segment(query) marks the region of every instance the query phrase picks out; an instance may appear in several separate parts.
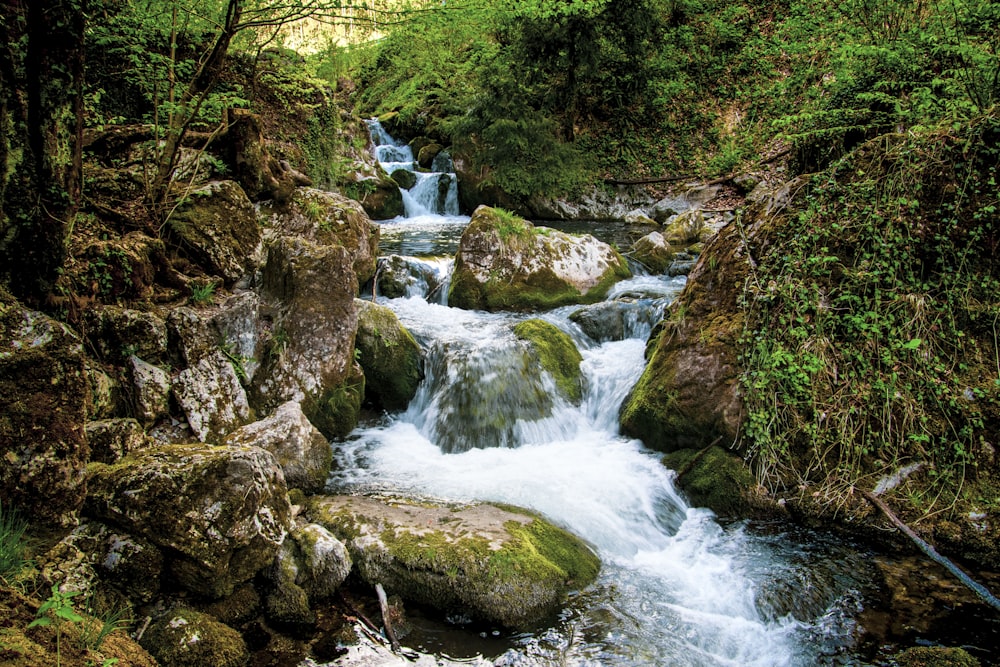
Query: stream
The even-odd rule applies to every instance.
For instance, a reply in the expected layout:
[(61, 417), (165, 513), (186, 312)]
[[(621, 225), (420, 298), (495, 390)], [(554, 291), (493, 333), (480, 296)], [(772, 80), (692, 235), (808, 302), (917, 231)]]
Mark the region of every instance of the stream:
[[(871, 553), (832, 536), (781, 523), (721, 522), (710, 510), (690, 506), (674, 485), (674, 472), (661, 465), (658, 455), (618, 432), (618, 409), (643, 370), (645, 342), (666, 305), (683, 289), (684, 277), (639, 275), (616, 286), (608, 298), (623, 323), (623, 336), (594, 341), (570, 318), (579, 305), (533, 315), (458, 310), (445, 306), (446, 282), (461, 232), (469, 218), (459, 215), (444, 160), (404, 195), (408, 216), (382, 223), (382, 248), (414, 269), (406, 297), (377, 299), (393, 310), (425, 351), (425, 380), (405, 412), (382, 415), (333, 446), (337, 464), (328, 489), (337, 493), (392, 493), (459, 501), (497, 501), (533, 509), (587, 541), (601, 557), (602, 570), (596, 583), (572, 597), (552, 625), (535, 633), (511, 635), (455, 617), (444, 623), (415, 614), (414, 628), (403, 643), (425, 654), (500, 666), (795, 666), (868, 664), (859, 655), (860, 617), (868, 602), (879, 597), (882, 580)], [(579, 406), (562, 401), (545, 373), (527, 362), (512, 327), (526, 317), (541, 317), (571, 335), (583, 356), (584, 398)], [(372, 135), (385, 169), (413, 168), (412, 155), (372, 122)]]

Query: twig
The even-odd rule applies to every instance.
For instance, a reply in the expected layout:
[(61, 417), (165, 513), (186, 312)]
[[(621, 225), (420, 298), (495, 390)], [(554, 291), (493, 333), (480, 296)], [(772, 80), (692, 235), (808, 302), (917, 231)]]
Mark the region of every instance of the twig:
[(378, 598), (385, 630), (390, 642), (391, 647), (394, 652), (400, 652), (400, 645), (394, 631), (390, 618), (390, 612), (386, 594), (384, 589), (381, 583), (377, 583), (375, 587)]
[(722, 440), (723, 436), (719, 436), (711, 443), (696, 453), (694, 457), (676, 474), (676, 480), (679, 482), (681, 478), (688, 474), (695, 465), (703, 458), (705, 454)]
[(865, 498), (883, 512), (894, 525), (917, 545), (920, 550), (933, 560), (941, 565), (958, 578), (960, 582), (978, 595), (984, 602), (1000, 611), (1000, 600), (985, 587), (975, 581), (959, 568), (955, 563), (938, 553), (932, 546), (917, 535), (913, 530), (897, 517), (885, 503), (869, 491), (861, 491)]

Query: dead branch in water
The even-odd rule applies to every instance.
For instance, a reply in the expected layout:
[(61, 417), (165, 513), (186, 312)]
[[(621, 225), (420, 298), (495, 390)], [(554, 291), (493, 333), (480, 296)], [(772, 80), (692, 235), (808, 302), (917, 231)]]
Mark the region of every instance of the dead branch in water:
[(865, 498), (883, 512), (888, 519), (902, 532), (913, 541), (924, 554), (945, 568), (959, 579), (961, 583), (977, 594), (983, 601), (996, 609), (1000, 611), (1000, 600), (986, 588), (971, 578), (953, 562), (940, 554), (928, 543), (921, 538), (912, 529), (896, 516), (888, 506), (880, 499), (870, 492), (861, 491)]

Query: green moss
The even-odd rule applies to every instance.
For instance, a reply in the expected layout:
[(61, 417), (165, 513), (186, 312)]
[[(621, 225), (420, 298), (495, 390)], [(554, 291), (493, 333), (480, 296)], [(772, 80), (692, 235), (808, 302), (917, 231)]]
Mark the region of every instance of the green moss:
[(355, 344), (359, 352), (358, 361), (364, 371), (366, 398), (387, 409), (393, 410), (404, 408), (415, 394), (422, 376), (421, 367), (421, 352), (418, 343), (390, 309), (370, 302), (358, 300), (359, 322)]
[(905, 650), (896, 656), (896, 663), (901, 667), (979, 667), (980, 661), (961, 648), (941, 647), (916, 647)]
[(365, 383), (364, 375), (360, 372), (350, 376), (340, 385), (327, 390), (320, 397), (304, 401), (303, 410), (309, 419), (323, 435), (330, 439), (346, 437), (357, 425), (360, 415), (362, 399), (364, 395)]
[(581, 356), (569, 335), (550, 323), (540, 319), (530, 319), (515, 325), (514, 332), (521, 339), (529, 341), (539, 354), (542, 367), (552, 376), (559, 390), (565, 397), (574, 402), (579, 402), (582, 397), (582, 377), (580, 371)]
[(161, 664), (176, 667), (201, 667), (208, 664), (217, 667), (238, 667), (244, 665), (249, 657), (247, 647), (241, 635), (235, 630), (202, 613), (186, 609), (180, 609), (168, 614), (152, 625), (144, 635), (141, 643)]
[(536, 519), (526, 524), (515, 521), (505, 522), (505, 528), (515, 539), (493, 558), (493, 566), (499, 566), (501, 560), (506, 566), (541, 577), (551, 572), (562, 580), (578, 588), (586, 586), (596, 578), (600, 568), (600, 561), (591, 549), (574, 535), (546, 521)]
[(664, 465), (678, 472), (677, 484), (685, 493), (691, 503), (696, 506), (707, 507), (721, 516), (739, 517), (748, 515), (748, 498), (757, 484), (753, 475), (743, 460), (716, 445), (705, 450), (683, 449), (666, 455), (663, 459)]

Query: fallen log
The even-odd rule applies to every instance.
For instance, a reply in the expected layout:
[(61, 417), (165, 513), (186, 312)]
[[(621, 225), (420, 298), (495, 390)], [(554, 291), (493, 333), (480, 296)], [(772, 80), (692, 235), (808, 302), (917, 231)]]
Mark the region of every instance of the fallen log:
[(926, 542), (892, 512), (888, 505), (872, 493), (867, 491), (861, 491), (865, 498), (883, 512), (884, 515), (926, 555), (934, 561), (941, 565), (958, 578), (960, 582), (975, 593), (987, 604), (1000, 611), (1000, 600), (985, 587), (972, 579), (953, 562), (936, 551), (933, 546)]

